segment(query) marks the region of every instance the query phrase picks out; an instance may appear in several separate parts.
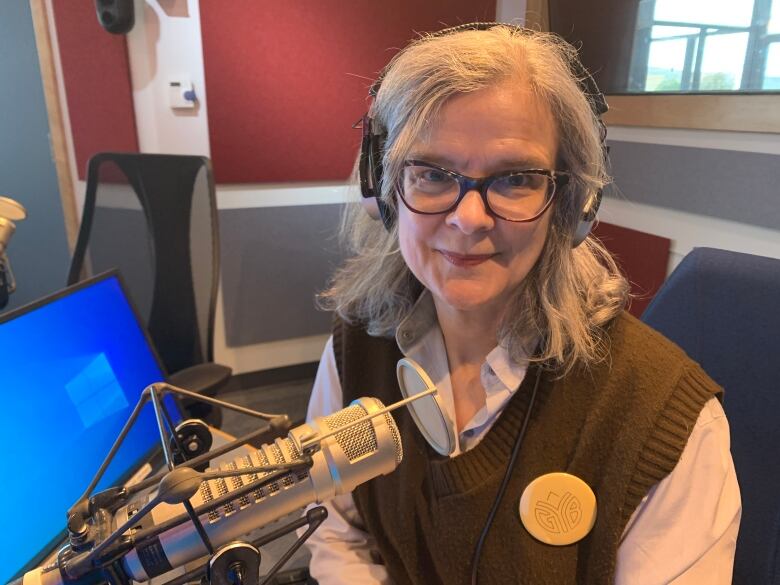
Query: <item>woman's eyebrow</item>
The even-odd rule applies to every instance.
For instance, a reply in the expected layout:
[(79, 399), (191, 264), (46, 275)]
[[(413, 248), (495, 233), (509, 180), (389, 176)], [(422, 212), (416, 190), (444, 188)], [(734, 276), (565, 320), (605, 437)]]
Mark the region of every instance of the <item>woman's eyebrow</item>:
[[(488, 167), (491, 175), (497, 172), (515, 170), (552, 168), (551, 165), (540, 158), (532, 156), (526, 157), (514, 157), (494, 160), (489, 162)], [(436, 154), (423, 151), (411, 151), (407, 158), (410, 160), (418, 160), (434, 164), (453, 171), (463, 168), (462, 161), (457, 160), (446, 155)]]
[(525, 157), (523, 158), (516, 158), (494, 161), (491, 165), (491, 167), (498, 171), (503, 170), (528, 169), (542, 169), (550, 167), (550, 164), (540, 158), (532, 157)]

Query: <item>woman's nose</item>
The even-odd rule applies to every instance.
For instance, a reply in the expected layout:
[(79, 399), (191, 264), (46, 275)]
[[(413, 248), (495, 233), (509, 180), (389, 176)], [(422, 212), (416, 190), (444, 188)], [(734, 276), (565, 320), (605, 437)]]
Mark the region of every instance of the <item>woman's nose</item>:
[(466, 234), (469, 234), (492, 229), (495, 224), (495, 218), (488, 210), (479, 191), (473, 189), (467, 192), (456, 208), (448, 214), (446, 220), (447, 224), (456, 227)]

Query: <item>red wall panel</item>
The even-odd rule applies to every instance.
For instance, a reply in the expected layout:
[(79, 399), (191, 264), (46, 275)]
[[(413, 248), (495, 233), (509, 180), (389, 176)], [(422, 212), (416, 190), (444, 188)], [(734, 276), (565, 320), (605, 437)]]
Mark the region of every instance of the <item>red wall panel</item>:
[(634, 297), (629, 308), (629, 312), (639, 318), (666, 278), (671, 241), (667, 238), (611, 224), (601, 222), (596, 225), (593, 234), (599, 239), (615, 258), (624, 275), (628, 278), (631, 286), (631, 292)]
[(138, 145), (126, 42), (125, 37), (109, 34), (98, 23), (93, 0), (53, 0), (54, 17), (70, 122), (73, 137), (76, 162), (80, 179), (84, 179), (88, 160), (93, 154), (103, 151), (138, 151)]
[(255, 0), (201, 0), (200, 5), (211, 153), (217, 181), (224, 183), (341, 181), (350, 175), (360, 139), (360, 131), (350, 127), (367, 110), (367, 91), (379, 71), (415, 34), (475, 20), (492, 21), (495, 17), (495, 0), (396, 0), (388, 3), (362, 0), (298, 0), (287, 2), (259, 2)]

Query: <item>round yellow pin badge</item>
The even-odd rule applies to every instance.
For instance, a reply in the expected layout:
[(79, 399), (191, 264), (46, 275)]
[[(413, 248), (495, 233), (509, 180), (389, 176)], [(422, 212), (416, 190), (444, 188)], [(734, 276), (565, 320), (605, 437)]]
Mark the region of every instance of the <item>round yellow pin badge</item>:
[(571, 474), (556, 472), (537, 477), (524, 490), (519, 503), (519, 513), (521, 521), (528, 532), (535, 538), (549, 545), (564, 546), (578, 542), (590, 532), (596, 520), (597, 508), (595, 494), (586, 482)]

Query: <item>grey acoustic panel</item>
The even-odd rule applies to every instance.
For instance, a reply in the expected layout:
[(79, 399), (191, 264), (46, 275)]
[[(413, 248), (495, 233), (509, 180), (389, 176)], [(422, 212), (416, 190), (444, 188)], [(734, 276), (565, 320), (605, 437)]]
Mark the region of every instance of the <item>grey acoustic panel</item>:
[(141, 209), (128, 209), (105, 207), (98, 204), (95, 208), (86, 257), (87, 276), (92, 276), (113, 269), (118, 269), (127, 288), (130, 296), (144, 322), (147, 323), (149, 318), (154, 284), (154, 254), (145, 216)]
[(315, 307), (315, 295), (324, 288), (329, 277), (342, 258), (336, 237), (342, 204), (300, 206), (253, 208), (220, 211), (221, 271), (227, 346), (233, 347), (327, 333), (331, 330), (331, 316)]
[(10, 310), (49, 294), (65, 286), (70, 257), (56, 172), (49, 143), (49, 127), (29, 2), (21, 1), (4, 2), (0, 3), (0, 77), (2, 84), (0, 91), (0, 194), (18, 200), (27, 208), (29, 218), (17, 225), (17, 230), (8, 247), (8, 253), (17, 282), (17, 289), (6, 308)]
[(613, 188), (606, 191), (608, 196), (624, 197), (628, 200), (780, 230), (780, 156), (760, 153), (615, 141), (610, 141), (610, 156), (617, 194)]

